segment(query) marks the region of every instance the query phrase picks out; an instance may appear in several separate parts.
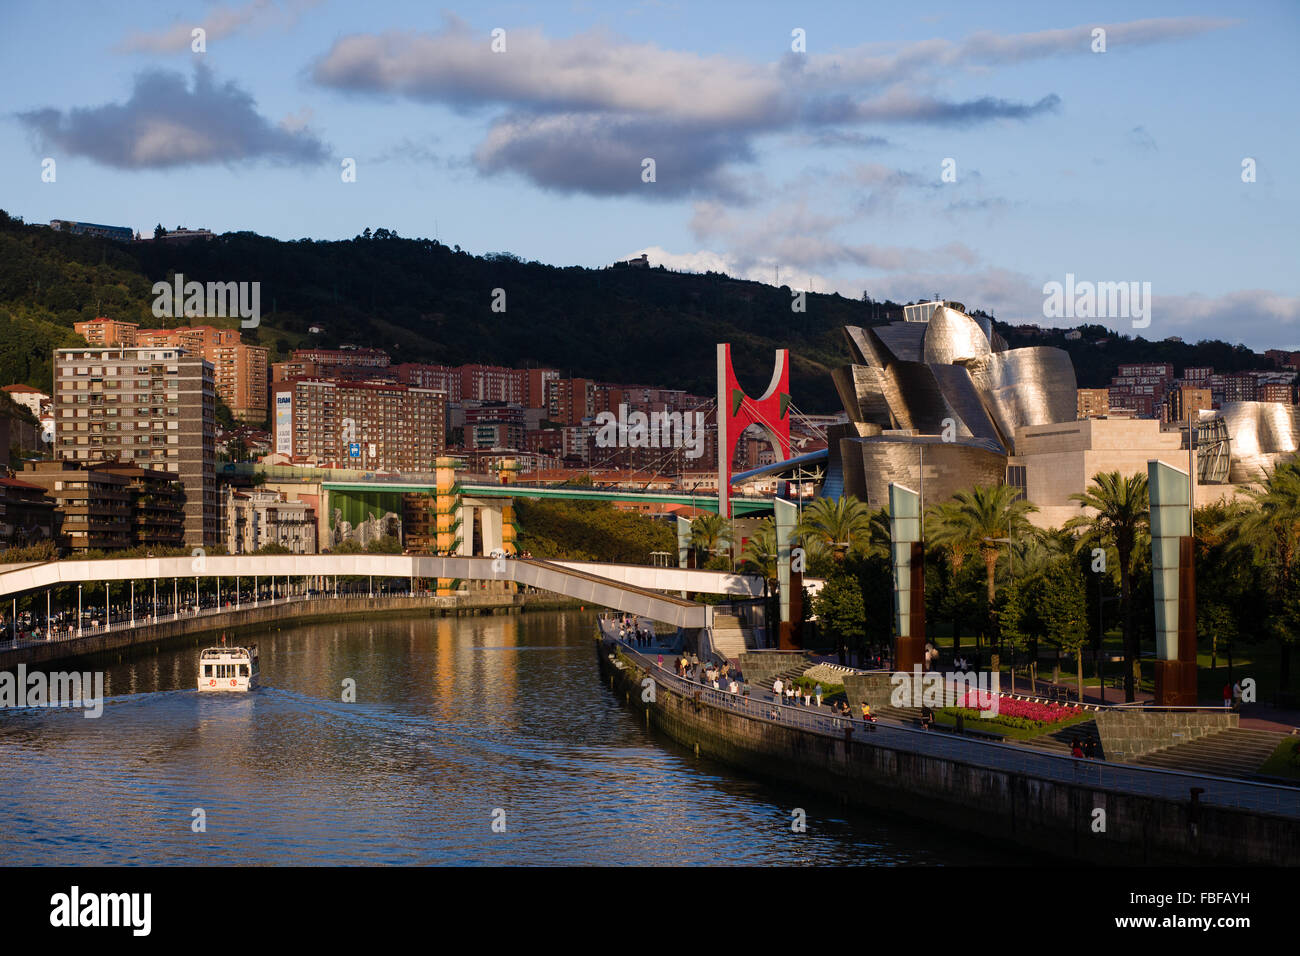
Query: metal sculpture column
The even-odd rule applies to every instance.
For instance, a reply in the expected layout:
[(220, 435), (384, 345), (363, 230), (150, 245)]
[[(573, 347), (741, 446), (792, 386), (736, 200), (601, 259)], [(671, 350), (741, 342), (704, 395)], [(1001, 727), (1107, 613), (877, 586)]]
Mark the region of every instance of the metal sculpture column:
[(678, 515), (676, 519), (678, 566), (684, 569), (689, 567), (689, 561), (691, 546), (691, 520)]
[(1157, 654), (1155, 665), (1155, 704), (1169, 706), (1195, 706), (1197, 702), (1197, 666), (1196, 661), (1194, 548), (1191, 534), (1191, 485), (1189, 473), (1152, 459), (1148, 464), (1151, 536)]
[(775, 531), (777, 552), (776, 568), (779, 597), (779, 647), (783, 650), (796, 650), (802, 648), (802, 582), (803, 558), (802, 553), (796, 556), (792, 547), (794, 539), (794, 529), (798, 520), (798, 509), (792, 502), (779, 498), (774, 498)]
[(924, 554), (921, 531), (920, 494), (896, 483), (890, 483), (889, 490), (891, 547), (894, 585), (895, 629), (893, 670), (910, 673), (915, 665), (924, 666), (925, 631)]

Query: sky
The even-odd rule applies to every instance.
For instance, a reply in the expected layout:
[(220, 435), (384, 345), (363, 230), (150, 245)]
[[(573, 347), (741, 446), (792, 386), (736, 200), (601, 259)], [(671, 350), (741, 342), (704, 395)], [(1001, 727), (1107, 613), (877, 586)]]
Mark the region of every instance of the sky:
[(0, 183), (0, 207), (31, 222), (70, 219), (153, 230), (154, 225), (251, 231), (284, 239), (349, 239), (367, 227), (559, 265), (598, 267), (642, 253), (673, 270), (714, 271), (798, 288), (908, 302), (940, 295), (1006, 320), (1069, 327), (1082, 320), (1046, 316), (1049, 283), (1124, 282), (1150, 289), (1149, 315), (1115, 313), (1088, 320), (1146, 338), (1223, 339), (1255, 347), (1300, 349), (1300, 59), (1300, 2), (941, 3), (590, 2), (438, 4), (301, 0), (121, 4), (0, 0)]

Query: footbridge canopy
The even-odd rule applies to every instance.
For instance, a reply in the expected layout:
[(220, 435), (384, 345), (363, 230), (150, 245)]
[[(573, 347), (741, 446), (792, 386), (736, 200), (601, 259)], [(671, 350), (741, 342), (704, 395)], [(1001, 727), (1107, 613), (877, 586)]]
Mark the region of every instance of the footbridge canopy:
[(448, 556), (363, 554), (257, 555), (68, 560), (21, 565), (0, 572), (0, 600), (56, 586), (96, 582), (200, 577), (345, 576), (512, 581), (595, 604), (692, 629), (711, 625), (713, 607), (665, 594), (661, 590), (715, 593), (747, 598), (762, 594), (762, 578), (724, 572), (578, 562), (551, 562), (532, 559)]

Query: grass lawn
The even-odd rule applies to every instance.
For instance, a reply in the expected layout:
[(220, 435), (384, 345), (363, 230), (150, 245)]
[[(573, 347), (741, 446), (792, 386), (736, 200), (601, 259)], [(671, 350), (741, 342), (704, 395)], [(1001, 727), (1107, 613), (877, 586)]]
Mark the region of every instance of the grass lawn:
[(1279, 742), (1274, 752), (1259, 769), (1258, 773), (1267, 775), (1300, 781), (1300, 737), (1291, 736)]

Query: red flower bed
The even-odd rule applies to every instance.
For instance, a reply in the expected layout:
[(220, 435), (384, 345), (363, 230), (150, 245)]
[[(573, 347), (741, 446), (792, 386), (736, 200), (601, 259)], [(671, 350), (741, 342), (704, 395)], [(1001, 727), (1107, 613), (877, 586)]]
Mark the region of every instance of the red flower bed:
[[(1057, 723), (1080, 715), (1082, 711), (1077, 706), (1021, 700), (1000, 696), (996, 702), (997, 706), (996, 712), (998, 716), (1016, 717), (1047, 724)], [(991, 695), (970, 691), (958, 706), (978, 710), (989, 710), (992, 705)]]

